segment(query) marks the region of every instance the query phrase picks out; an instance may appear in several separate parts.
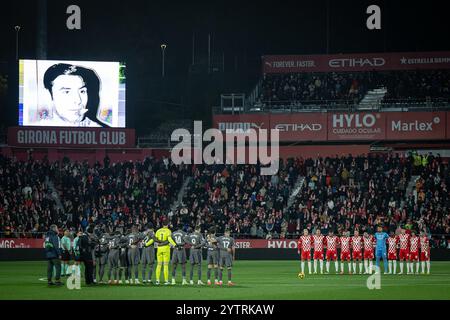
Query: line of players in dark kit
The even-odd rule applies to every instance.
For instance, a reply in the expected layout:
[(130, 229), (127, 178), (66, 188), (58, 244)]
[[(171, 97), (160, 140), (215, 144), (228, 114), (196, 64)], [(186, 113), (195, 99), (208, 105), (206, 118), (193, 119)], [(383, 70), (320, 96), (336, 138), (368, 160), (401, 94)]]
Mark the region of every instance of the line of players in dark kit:
[[(159, 277), (156, 275), (156, 282), (153, 281), (153, 273), (157, 260), (155, 253), (159, 245), (167, 245), (167, 243), (159, 243), (155, 236), (155, 230), (150, 226), (140, 232), (138, 226), (134, 225), (127, 231), (120, 227), (108, 232), (104, 226), (96, 226), (89, 235), (93, 264), (93, 275), (94, 283), (101, 284), (141, 284), (138, 271), (141, 271), (143, 284), (159, 284)], [(192, 232), (188, 233), (180, 229), (171, 233), (172, 238), (176, 245), (171, 245), (172, 249), (171, 265), (172, 269), (172, 285), (176, 285), (176, 271), (179, 264), (182, 270), (182, 285), (194, 285), (194, 271), (197, 267), (197, 285), (203, 285), (202, 273), (203, 249), (206, 249), (207, 271), (207, 285), (222, 285), (222, 272), (226, 267), (228, 274), (228, 285), (233, 285), (231, 278), (231, 269), (235, 254), (234, 239), (230, 237), (229, 231), (225, 231), (224, 236), (217, 237), (214, 227), (207, 231), (204, 237), (199, 226)], [(81, 274), (80, 269), (81, 262), (79, 244), (79, 238), (84, 234), (80, 231), (72, 241), (61, 241), (63, 275), (68, 275), (73, 272)], [(190, 273), (188, 282), (186, 278), (186, 268), (187, 260), (186, 248), (189, 248)], [(71, 238), (67, 230), (63, 238)], [(70, 265), (73, 259), (75, 264)]]

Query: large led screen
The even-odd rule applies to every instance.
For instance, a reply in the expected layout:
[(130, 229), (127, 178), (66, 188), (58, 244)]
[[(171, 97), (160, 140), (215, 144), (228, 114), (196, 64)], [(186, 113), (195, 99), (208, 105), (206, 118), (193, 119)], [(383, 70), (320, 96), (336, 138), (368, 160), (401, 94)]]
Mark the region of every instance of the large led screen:
[(113, 127), (124, 128), (126, 124), (126, 107), (125, 64), (117, 62), (68, 61), (34, 60), (20, 60), (19, 67), (19, 126), (92, 127)]

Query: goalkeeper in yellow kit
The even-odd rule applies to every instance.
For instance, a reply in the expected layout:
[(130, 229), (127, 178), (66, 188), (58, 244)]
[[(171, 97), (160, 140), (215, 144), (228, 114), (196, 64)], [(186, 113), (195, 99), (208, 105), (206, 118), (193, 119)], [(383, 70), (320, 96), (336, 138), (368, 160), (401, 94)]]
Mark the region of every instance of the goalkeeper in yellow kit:
[(175, 246), (177, 245), (171, 236), (172, 232), (168, 227), (168, 220), (163, 221), (163, 227), (158, 230), (155, 234), (154, 238), (150, 239), (144, 246), (149, 246), (156, 242), (157, 246), (157, 256), (156, 279), (156, 285), (160, 285), (160, 281), (161, 266), (163, 265), (165, 285), (171, 284), (168, 282), (169, 277), (169, 273), (170, 251), (170, 245)]

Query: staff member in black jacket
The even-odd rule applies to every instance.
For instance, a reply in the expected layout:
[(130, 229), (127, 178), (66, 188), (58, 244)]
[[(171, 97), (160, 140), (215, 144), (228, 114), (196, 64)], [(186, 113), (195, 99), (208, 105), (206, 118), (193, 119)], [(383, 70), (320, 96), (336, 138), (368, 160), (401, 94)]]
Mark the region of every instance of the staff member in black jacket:
[(93, 277), (94, 268), (93, 253), (92, 255), (93, 247), (90, 237), (88, 233), (93, 233), (89, 226), (87, 234), (86, 232), (81, 235), (79, 240), (80, 256), (81, 261), (85, 264), (85, 281), (87, 285), (95, 284)]
[[(60, 280), (61, 272), (61, 257), (60, 240), (58, 236), (58, 227), (55, 225), (51, 225), (49, 230), (46, 235), (44, 244), (45, 248), (46, 257), (48, 261), (47, 269), (48, 285), (62, 285)], [(52, 281), (53, 275), (53, 271), (54, 267), (56, 269), (56, 273), (55, 278), (56, 282), (55, 283)]]

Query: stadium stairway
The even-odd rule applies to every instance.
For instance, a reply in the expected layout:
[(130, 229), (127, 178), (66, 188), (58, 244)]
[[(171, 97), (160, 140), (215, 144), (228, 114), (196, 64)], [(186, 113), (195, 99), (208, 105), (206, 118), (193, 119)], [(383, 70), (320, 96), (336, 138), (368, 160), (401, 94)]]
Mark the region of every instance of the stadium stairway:
[(406, 197), (410, 195), (413, 191), (415, 187), (417, 179), (419, 179), (420, 176), (418, 175), (414, 175), (416, 176), (411, 176), (411, 178), (405, 191), (405, 195)]
[(61, 212), (64, 212), (64, 208), (60, 199), (58, 190), (55, 187), (53, 183), (49, 178), (47, 175), (45, 182), (48, 187), (51, 191), (51, 195), (52, 199), (56, 202), (57, 208), (60, 209)]
[(177, 199), (172, 203), (171, 208), (172, 211), (176, 210), (179, 205), (182, 204), (182, 201), (185, 195), (187, 186), (189, 185), (193, 177), (189, 176), (184, 180), (182, 187), (181, 186), (179, 193), (178, 191)]
[(387, 89), (383, 87), (382, 88), (378, 88), (370, 90), (365, 95), (360, 102), (357, 108), (359, 110), (369, 110), (378, 109), (387, 91)]
[(288, 202), (286, 207), (284, 211), (286, 212), (290, 209), (294, 202), (296, 197), (302, 189), (305, 178), (304, 176), (299, 176), (296, 182), (288, 199)]

